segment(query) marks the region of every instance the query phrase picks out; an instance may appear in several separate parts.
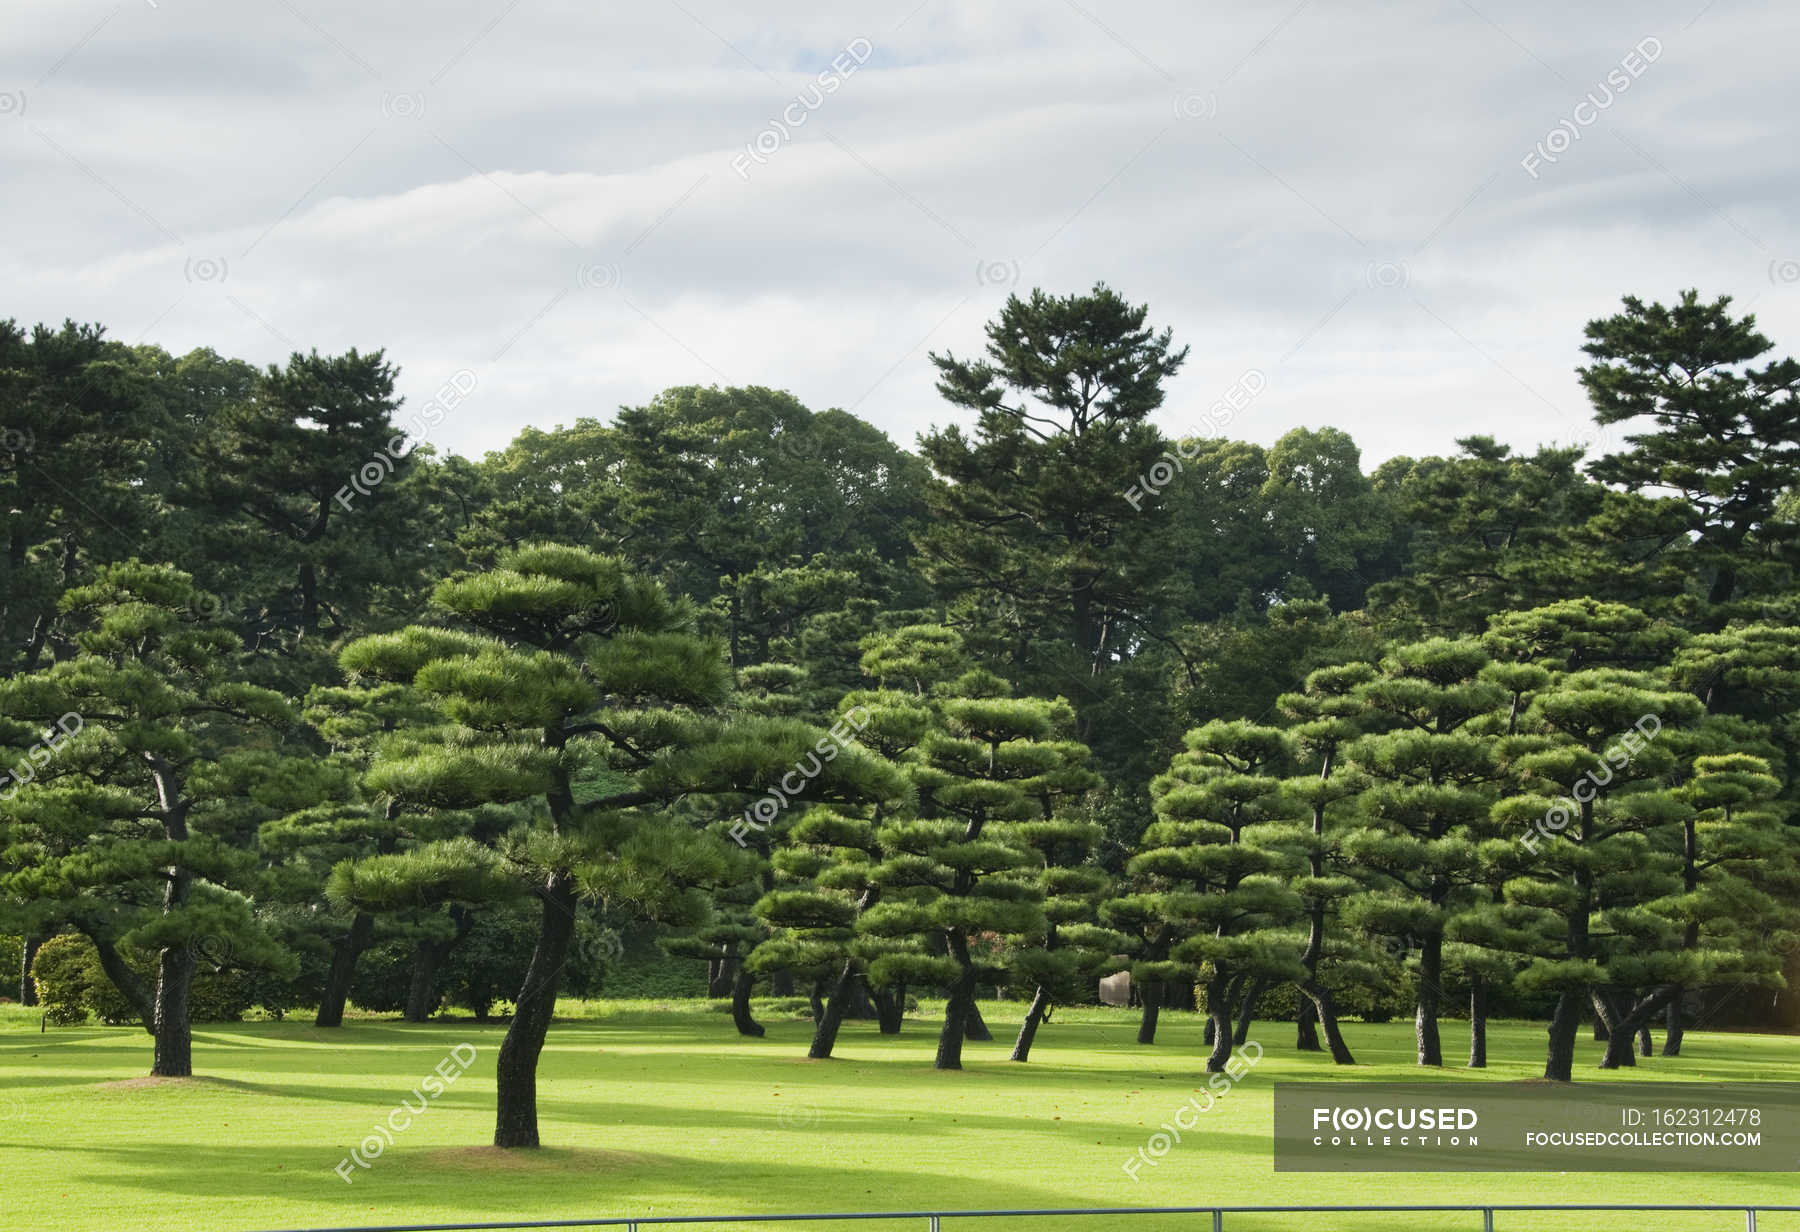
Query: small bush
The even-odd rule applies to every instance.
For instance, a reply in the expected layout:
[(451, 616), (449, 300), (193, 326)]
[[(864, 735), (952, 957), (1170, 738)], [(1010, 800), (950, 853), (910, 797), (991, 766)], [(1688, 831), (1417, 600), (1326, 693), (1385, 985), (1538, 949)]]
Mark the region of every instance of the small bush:
[[(106, 1025), (129, 1025), (141, 1022), (138, 1012), (106, 975), (94, 945), (82, 934), (61, 934), (41, 946), (33, 963), (33, 980), (49, 1022), (56, 1026), (85, 1024), (91, 1011)], [(203, 961), (189, 992), (189, 1018), (195, 1022), (240, 1021), (251, 1003), (247, 980), (238, 972), (214, 972)], [(155, 980), (156, 957), (145, 952), (124, 952), (126, 963), (150, 986)]]
[(42, 945), (34, 957), (31, 976), (36, 994), (49, 1024), (61, 1026), (81, 1025), (88, 1021), (91, 975), (98, 961), (91, 942), (79, 934), (63, 934), (51, 938)]

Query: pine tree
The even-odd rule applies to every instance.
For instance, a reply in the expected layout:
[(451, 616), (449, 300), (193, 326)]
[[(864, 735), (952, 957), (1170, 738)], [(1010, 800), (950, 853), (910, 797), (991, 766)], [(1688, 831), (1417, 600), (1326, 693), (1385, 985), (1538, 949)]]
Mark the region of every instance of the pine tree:
[(1287, 739), (1279, 730), (1243, 721), (1214, 721), (1187, 734), (1185, 750), (1173, 757), (1169, 770), (1151, 783), (1156, 819), (1143, 835), (1142, 850), (1128, 861), (1126, 872), (1141, 889), (1121, 901), (1166, 928), (1173, 939), (1167, 961), (1146, 960), (1134, 966), (1134, 978), (1163, 981), (1206, 977), (1206, 1009), (1210, 1019), (1208, 1071), (1220, 1072), (1229, 1057), (1234, 1035), (1233, 1012), (1249, 1012), (1260, 989), (1277, 982), (1306, 979), (1298, 949), (1282, 927), (1299, 918), (1302, 902), (1286, 883), (1299, 830), (1290, 823), (1294, 809), (1279, 777), (1292, 755)]
[(1679, 862), (1669, 842), (1690, 811), (1667, 786), (1678, 760), (1659, 732), (1698, 719), (1702, 709), (1691, 696), (1668, 691), (1654, 676), (1611, 669), (1569, 672), (1536, 694), (1501, 757), (1513, 780), (1509, 793), (1493, 806), (1492, 817), (1511, 832), (1488, 849), (1488, 861), (1508, 864), (1507, 901), (1537, 911), (1542, 924), (1521, 933), (1554, 940), (1531, 953), (1517, 981), (1522, 990), (1556, 992), (1545, 1071), (1548, 1080), (1571, 1080), (1574, 1046), (1585, 1002), (1592, 1001), (1610, 1031), (1605, 1066), (1628, 1063), (1636, 1031), (1660, 1005), (1641, 1002), (1623, 1017), (1614, 1016), (1603, 995), (1608, 988), (1640, 989), (1692, 982), (1699, 974), (1693, 955), (1682, 952), (1666, 901), (1680, 890)]
[[(941, 1069), (961, 1069), (962, 1041), (979, 1019), (974, 997), (979, 983), (997, 983), (1023, 970), (1048, 933), (1042, 876), (1027, 874), (1042, 867), (1042, 855), (1012, 823), (1042, 815), (1032, 796), (1055, 796), (1071, 763), (1069, 745), (1056, 738), (1069, 716), (1066, 704), (1011, 696), (1003, 680), (976, 670), (934, 687), (928, 698), (935, 720), (908, 756), (906, 767), (919, 796), (913, 815), (884, 820), (873, 835), (881, 857), (867, 874), (881, 898), (858, 916), (858, 933), (890, 942), (917, 942), (874, 958), (870, 971), (876, 983), (945, 986), (949, 998), (934, 1065)], [(865, 659), (865, 670), (886, 682), (912, 680), (917, 689), (960, 654), (957, 638), (904, 629), (892, 639), (877, 639)]]
[(1360, 927), (1417, 953), (1416, 1041), (1418, 1065), (1443, 1065), (1438, 1017), (1443, 993), (1443, 947), (1447, 927), (1458, 911), (1468, 907), (1479, 876), (1474, 844), (1482, 835), (1498, 776), (1493, 734), (1476, 721), (1494, 714), (1506, 700), (1505, 690), (1482, 674), (1490, 656), (1477, 641), (1434, 639), (1398, 648), (1382, 662), (1381, 675), (1357, 687), (1354, 694), (1364, 707), (1363, 723), (1378, 730), (1357, 740), (1347, 751), (1348, 760), (1371, 784), (1360, 800), (1361, 826), (1343, 839), (1345, 857), (1379, 880), (1347, 906), (1347, 916)]
[[(620, 560), (573, 548), (541, 546), (506, 552), (489, 572), (452, 577), (435, 588), (433, 603), (473, 632), (417, 626), (360, 640), (344, 649), (342, 661), (350, 672), (412, 685), (436, 697), (456, 736), (435, 748), (385, 750), (368, 773), (370, 786), (413, 807), (467, 811), (485, 804), (530, 804), (531, 817), (496, 843), (542, 909), (537, 940), (497, 1062), (496, 1147), (531, 1147), (539, 1144), (535, 1075), (583, 898), (596, 896), (703, 913), (690, 886), (722, 880), (723, 843), (696, 842), (693, 830), (662, 825), (657, 810), (682, 796), (755, 791), (791, 768), (803, 749), (745, 738), (709, 713), (729, 692), (730, 678), (722, 644), (692, 634), (693, 606), (630, 572)], [(597, 763), (618, 775), (616, 788), (578, 801), (575, 778)], [(431, 845), (422, 845), (412, 858), (428, 858)]]
[(1588, 323), (1584, 351), (1596, 361), (1579, 371), (1601, 425), (1648, 421), (1648, 426), (1626, 438), (1629, 447), (1593, 461), (1588, 469), (1595, 478), (1631, 491), (1671, 490), (1678, 495), (1656, 503), (1680, 510), (1680, 533), (1665, 536), (1664, 543), (1685, 549), (1690, 539), (1705, 591), (1707, 628), (1719, 630), (1747, 599), (1786, 591), (1793, 576), (1782, 549), (1800, 536), (1800, 525), (1780, 515), (1779, 498), (1800, 483), (1800, 362), (1787, 357), (1756, 364), (1775, 348), (1757, 329), (1754, 315), (1732, 316), (1730, 296), (1702, 303), (1696, 290), (1686, 290), (1671, 307), (1626, 296), (1622, 313)]
[(1297, 1041), (1301, 1051), (1319, 1050), (1317, 1031), (1321, 1027), (1335, 1064), (1354, 1064), (1354, 1059), (1342, 1036), (1330, 987), (1318, 977), (1319, 965), (1327, 952), (1327, 933), (1342, 904), (1360, 888), (1340, 843), (1364, 784), (1358, 775), (1343, 773), (1339, 764), (1342, 751), (1362, 731), (1355, 720), (1363, 708), (1354, 691), (1374, 677), (1374, 667), (1363, 662), (1316, 670), (1308, 676), (1303, 692), (1282, 695), (1277, 704), (1295, 723), (1287, 730), (1297, 754), (1318, 765), (1317, 774), (1290, 778), (1286, 785), (1287, 794), (1304, 807), (1311, 821), (1303, 872), (1295, 877), (1293, 887), (1302, 899), (1309, 931), (1300, 962), (1306, 974), (1299, 986), (1303, 994)]
[[(17, 753), (0, 806), (0, 893), (32, 902), (39, 928), (73, 927), (91, 938), (107, 975), (154, 1036), (153, 1075), (184, 1078), (193, 1072), (188, 993), (201, 957), (218, 966), (292, 968), (255, 919), (251, 895), (258, 889), (256, 835), (259, 824), (333, 790), (342, 775), (318, 764), (294, 740), (299, 718), (279, 694), (241, 682), (243, 648), (235, 636), (198, 616), (211, 606), (189, 576), (166, 566), (129, 562), (101, 567), (92, 583), (72, 589), (60, 600), (61, 619), (77, 653), (0, 685), (4, 737)], [(155, 955), (155, 973), (147, 983), (131, 958), (138, 951)]]

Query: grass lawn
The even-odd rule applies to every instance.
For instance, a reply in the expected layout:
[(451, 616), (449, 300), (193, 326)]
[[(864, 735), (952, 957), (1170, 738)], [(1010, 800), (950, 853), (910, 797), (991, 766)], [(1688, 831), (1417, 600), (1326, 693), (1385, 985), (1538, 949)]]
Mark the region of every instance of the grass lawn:
[[(1204, 1081), (1199, 1019), (1166, 1012), (1156, 1047), (1135, 1044), (1136, 1011), (1063, 1011), (1043, 1030), (1029, 1065), (1005, 1060), (1019, 1005), (984, 1006), (997, 1042), (968, 1045), (961, 1074), (931, 1070), (936, 1023), (915, 1016), (900, 1037), (879, 1037), (871, 1024), (848, 1024), (833, 1062), (803, 1059), (810, 1023), (772, 1020), (765, 1039), (744, 1040), (702, 1003), (570, 1003), (551, 1033), (539, 1074), (543, 1151), (491, 1151), (494, 1060), (504, 1027), (456, 1020), (417, 1026), (366, 1018), (326, 1033), (296, 1021), (198, 1028), (193, 1082), (148, 1081), (149, 1038), (134, 1028), (63, 1028), (41, 1034), (31, 1011), (0, 1006), (0, 1229), (128, 1229), (146, 1232), (673, 1214), (887, 1209), (1389, 1202), (1800, 1202), (1800, 1174), (1273, 1174), (1268, 1149), (1273, 1081), (1334, 1074), (1327, 1057), (1293, 1053), (1291, 1024), (1258, 1024), (1265, 1057), (1185, 1140), (1134, 1182), (1121, 1167)], [(1629, 1079), (1800, 1079), (1800, 1038), (1693, 1032), (1680, 1059), (1652, 1061), (1622, 1075)], [(476, 1049), (472, 1067), (348, 1184), (333, 1169), (438, 1063), (463, 1043)], [(1345, 1078), (1413, 1078), (1410, 1022), (1345, 1027), (1361, 1064)], [(1335, 1217), (1229, 1217), (1231, 1232), (1256, 1229), (1479, 1228), (1479, 1216)], [(1491, 1079), (1535, 1078), (1542, 1068), (1542, 1026), (1502, 1022), (1490, 1031)], [(946, 1228), (1042, 1232), (1055, 1228), (1208, 1231), (1209, 1219), (1154, 1216), (1131, 1220), (945, 1221)], [(1742, 1216), (1627, 1216), (1629, 1230), (1743, 1228)], [(1497, 1218), (1501, 1230), (1619, 1227), (1618, 1216)], [(1764, 1216), (1760, 1232), (1800, 1232), (1800, 1216)], [(1583, 1041), (1582, 1080), (1597, 1081), (1598, 1046)], [(1465, 1048), (1464, 1024), (1446, 1023), (1446, 1054)], [(879, 1232), (921, 1224), (822, 1225)]]

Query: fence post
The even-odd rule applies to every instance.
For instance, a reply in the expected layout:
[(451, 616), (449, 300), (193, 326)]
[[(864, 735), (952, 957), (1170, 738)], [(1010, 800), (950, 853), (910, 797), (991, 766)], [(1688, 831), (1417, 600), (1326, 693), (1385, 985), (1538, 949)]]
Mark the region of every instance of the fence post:
[(939, 1232), (940, 1228), (940, 1217), (936, 1213), (928, 1215), (928, 1232)]
[(1213, 1232), (1222, 1232), (1223, 1226), (1223, 1211), (1219, 1208), (1214, 1208), (1212, 1212), (1212, 1226)]
[(1745, 1214), (1746, 1216), (1746, 1232), (1756, 1232), (1756, 1208), (1746, 1208)]
[(1494, 1225), (1492, 1208), (1484, 1207), (1482, 1211), (1483, 1217), (1483, 1232), (1493, 1232)]

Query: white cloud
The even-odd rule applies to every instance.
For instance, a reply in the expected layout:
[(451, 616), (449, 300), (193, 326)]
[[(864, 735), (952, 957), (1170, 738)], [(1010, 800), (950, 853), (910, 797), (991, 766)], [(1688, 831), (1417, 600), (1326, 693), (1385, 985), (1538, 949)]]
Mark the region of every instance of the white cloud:
[[(519, 426), (607, 414), (677, 383), (726, 381), (787, 387), (813, 407), (851, 406), (902, 441), (944, 417), (926, 350), (974, 351), (1018, 264), (1020, 289), (1078, 290), (1103, 277), (1194, 348), (1163, 417), (1179, 432), (1249, 366), (1270, 382), (1232, 431), (1265, 442), (1295, 424), (1344, 426), (1370, 458), (1442, 450), (1474, 430), (1527, 446), (1576, 433), (1586, 407), (1574, 378), (1583, 324), (1628, 292), (1665, 299), (1687, 285), (1737, 294), (1776, 339), (1800, 350), (1800, 290), (1769, 275), (1800, 249), (1785, 208), (1793, 193), (1793, 15), (1664, 1), (1604, 15), (1544, 2), (1417, 11), (1382, 4), (1209, 8), (1163, 3), (730, 5), (718, 0), (603, 7), (536, 0), (364, 6), (344, 0), (206, 4), (15, 4), (0, 61), (0, 158), (23, 191), (6, 194), (8, 316), (102, 320), (120, 337), (278, 362), (289, 349), (387, 348), (415, 400), (463, 367), (480, 372), (479, 391), (436, 431), (437, 444), (468, 452), (501, 446)], [(1519, 161), (1647, 33), (1664, 54), (1536, 180)], [(860, 36), (875, 54), (744, 179), (731, 161), (830, 59)], [(223, 283), (190, 281), (193, 261), (225, 258)]]

